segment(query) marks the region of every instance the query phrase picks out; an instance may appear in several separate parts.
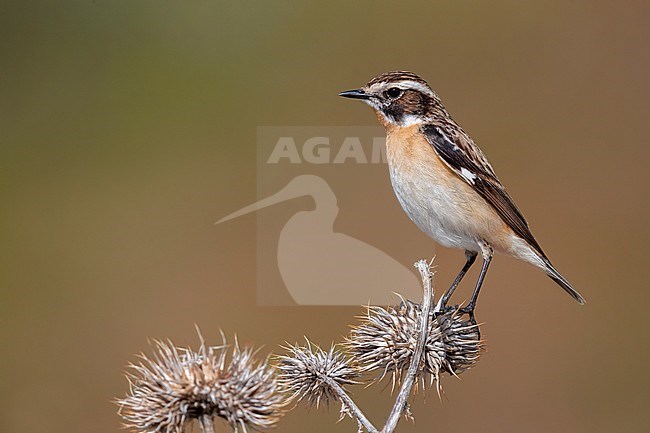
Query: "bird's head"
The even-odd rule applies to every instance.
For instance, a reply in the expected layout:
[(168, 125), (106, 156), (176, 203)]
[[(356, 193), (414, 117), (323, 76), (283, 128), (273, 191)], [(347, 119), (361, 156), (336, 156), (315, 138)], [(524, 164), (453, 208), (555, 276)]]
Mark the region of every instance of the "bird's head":
[(428, 122), (436, 112), (446, 113), (437, 94), (430, 87), (427, 82), (412, 72), (402, 71), (390, 71), (382, 74), (372, 79), (362, 88), (341, 92), (338, 96), (362, 100), (374, 109), (381, 123), (386, 127), (399, 126), (408, 126)]

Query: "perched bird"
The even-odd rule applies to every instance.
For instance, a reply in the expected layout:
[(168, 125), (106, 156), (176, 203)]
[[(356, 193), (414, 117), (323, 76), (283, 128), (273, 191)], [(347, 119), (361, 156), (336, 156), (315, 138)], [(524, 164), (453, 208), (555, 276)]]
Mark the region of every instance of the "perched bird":
[(473, 294), (464, 311), (472, 315), (482, 284), (495, 251), (523, 260), (541, 269), (579, 303), (584, 304), (585, 300), (553, 266), (532, 234), (524, 217), (506, 191), (483, 153), (470, 137), (452, 118), (437, 95), (425, 81), (414, 73), (403, 71), (391, 71), (373, 78), (363, 88), (341, 92), (340, 96), (361, 100), (373, 108), (379, 121), (387, 130), (386, 150), (391, 182), (399, 202), (412, 221), (439, 244), (451, 248), (465, 249), (466, 262), (447, 292), (441, 297), (439, 307), (444, 307), (461, 280), (474, 263), (479, 251), (484, 261)]

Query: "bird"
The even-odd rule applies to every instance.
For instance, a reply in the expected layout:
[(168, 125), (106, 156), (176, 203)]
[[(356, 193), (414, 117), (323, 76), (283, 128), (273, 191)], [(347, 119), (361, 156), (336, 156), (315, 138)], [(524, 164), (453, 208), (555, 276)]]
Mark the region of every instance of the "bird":
[(312, 197), (315, 208), (297, 212), (283, 225), (277, 246), (266, 245), (277, 251), (277, 264), (280, 275), (292, 299), (299, 305), (357, 305), (361, 303), (390, 304), (392, 296), (390, 290), (399, 287), (407, 291), (407, 295), (417, 296), (418, 280), (412, 272), (399, 262), (381, 250), (352, 236), (334, 231), (334, 224), (339, 212), (336, 195), (324, 178), (310, 174), (302, 174), (293, 178), (279, 191), (220, 219), (217, 225), (272, 205), (305, 196)]
[(386, 131), (386, 153), (391, 183), (397, 198), (403, 209), (416, 226), (443, 247), (464, 249), (466, 261), (451, 285), (439, 300), (436, 309), (445, 308), (451, 296), (480, 253), (484, 261), (471, 298), (462, 311), (473, 317), (480, 290), (495, 252), (508, 255), (529, 263), (542, 270), (581, 305), (586, 301), (555, 268), (533, 235), (525, 218), (498, 178), (483, 152), (451, 116), (438, 96), (424, 79), (412, 72), (399, 70), (383, 73), (373, 78), (363, 87), (338, 93), (342, 97), (361, 100), (372, 108)]

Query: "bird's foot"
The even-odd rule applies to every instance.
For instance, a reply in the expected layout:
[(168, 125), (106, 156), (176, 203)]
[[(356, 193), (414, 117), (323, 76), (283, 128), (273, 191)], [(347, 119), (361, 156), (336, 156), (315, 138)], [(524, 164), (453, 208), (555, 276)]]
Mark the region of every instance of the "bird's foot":
[(445, 303), (441, 303), (441, 305), (437, 307), (435, 312), (434, 313), (435, 317), (438, 317), (458, 309), (458, 305), (450, 306)]
[(460, 308), (459, 311), (463, 314), (467, 314), (470, 318), (470, 320), (474, 322), (475, 320), (474, 309), (475, 311), (475, 306), (474, 304), (470, 304), (465, 307)]

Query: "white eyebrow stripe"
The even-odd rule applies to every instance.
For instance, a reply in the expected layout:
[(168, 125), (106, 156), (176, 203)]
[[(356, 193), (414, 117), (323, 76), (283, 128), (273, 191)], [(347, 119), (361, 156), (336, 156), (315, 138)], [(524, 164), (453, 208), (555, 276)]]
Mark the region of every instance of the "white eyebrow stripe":
[(433, 91), (427, 86), (419, 82), (410, 80), (403, 80), (405, 81), (400, 81), (394, 84), (397, 87), (405, 90), (412, 89), (428, 95), (434, 97)]

